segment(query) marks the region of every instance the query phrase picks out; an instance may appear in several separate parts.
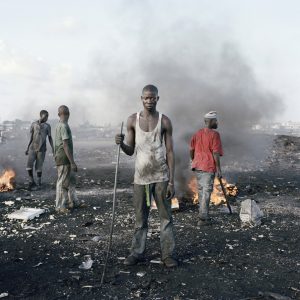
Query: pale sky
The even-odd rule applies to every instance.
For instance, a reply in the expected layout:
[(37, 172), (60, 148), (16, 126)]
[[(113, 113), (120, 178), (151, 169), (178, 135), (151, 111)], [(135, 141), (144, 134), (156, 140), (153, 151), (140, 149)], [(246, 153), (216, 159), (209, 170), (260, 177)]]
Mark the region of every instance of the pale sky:
[[(275, 118), (282, 121), (292, 120), (299, 121), (298, 113), (300, 106), (300, 2), (296, 0), (177, 0), (112, 0), (108, 1), (100, 0), (58, 0), (45, 1), (35, 0), (0, 0), (0, 96), (1, 110), (0, 121), (18, 118), (33, 120), (41, 109), (48, 108), (51, 114), (56, 114), (56, 107), (61, 104), (68, 104), (78, 113), (83, 113), (85, 118), (101, 124), (115, 119), (114, 115), (119, 112), (116, 98), (123, 98), (116, 92), (120, 85), (127, 85), (131, 97), (140, 97), (141, 81), (135, 79), (139, 74), (135, 74), (137, 60), (142, 61), (144, 56), (149, 58), (150, 54), (161, 55), (159, 46), (166, 35), (178, 38), (175, 48), (187, 47), (192, 50), (196, 35), (180, 37), (183, 26), (188, 33), (190, 24), (195, 24), (211, 43), (211, 53), (221, 44), (229, 42), (234, 44), (247, 63), (252, 69), (256, 79), (263, 87), (280, 96), (285, 104), (285, 110)], [(115, 98), (108, 100), (108, 95)], [(88, 103), (89, 109), (83, 108)], [(185, 46), (180, 42), (185, 40)]]

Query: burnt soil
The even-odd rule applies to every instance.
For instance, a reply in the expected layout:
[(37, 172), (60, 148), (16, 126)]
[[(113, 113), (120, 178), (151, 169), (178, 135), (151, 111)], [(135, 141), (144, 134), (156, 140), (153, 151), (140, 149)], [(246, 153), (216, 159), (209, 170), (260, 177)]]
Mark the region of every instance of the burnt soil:
[[(239, 195), (232, 204), (234, 214), (229, 215), (225, 206), (211, 208), (214, 225), (201, 227), (197, 226), (197, 207), (184, 198), (179, 210), (173, 213), (177, 245), (176, 252), (180, 265), (174, 269), (167, 269), (162, 265), (149, 262), (160, 258), (159, 235), (159, 219), (156, 211), (151, 212), (146, 256), (144, 261), (133, 267), (124, 267), (123, 260), (128, 253), (134, 228), (134, 216), (132, 204), (133, 161), (122, 155), (121, 159), (117, 199), (117, 208), (112, 249), (104, 285), (100, 287), (100, 282), (108, 239), (111, 216), (116, 147), (109, 141), (75, 141), (76, 155), (79, 167), (77, 188), (79, 197), (87, 203), (87, 208), (78, 209), (67, 215), (58, 215), (54, 210), (55, 188), (55, 170), (51, 156), (47, 156), (44, 172), (44, 183), (42, 189), (35, 191), (26, 190), (25, 156), (16, 142), (11, 141), (6, 145), (1, 145), (1, 165), (14, 167), (17, 171), (16, 187), (14, 191), (0, 194), (0, 293), (8, 293), (7, 299), (214, 299), (275, 299), (281, 295), (300, 300), (300, 241), (299, 237), (300, 211), (299, 177), (300, 159), (300, 139), (295, 137), (278, 136), (268, 150), (269, 156), (255, 168), (236, 171), (227, 167), (224, 175), (229, 177), (231, 182), (236, 183), (240, 191)], [(248, 198), (255, 199), (265, 215), (262, 224), (256, 227), (243, 227), (238, 214), (241, 201)], [(25, 223), (7, 218), (7, 214), (22, 206), (47, 208), (46, 214)], [(90, 255), (94, 261), (91, 270), (81, 270), (79, 267), (85, 255)], [(4, 201), (14, 201), (10, 207)], [(277, 293), (272, 298), (267, 292)], [(97, 235), (99, 242), (92, 240)]]

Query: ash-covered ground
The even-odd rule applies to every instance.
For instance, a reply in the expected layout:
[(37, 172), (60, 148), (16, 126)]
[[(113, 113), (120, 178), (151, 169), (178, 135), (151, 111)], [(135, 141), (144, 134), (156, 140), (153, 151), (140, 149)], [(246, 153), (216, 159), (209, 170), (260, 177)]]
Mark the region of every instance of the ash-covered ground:
[[(181, 265), (175, 269), (167, 269), (161, 265), (149, 262), (160, 258), (159, 233), (159, 221), (157, 212), (152, 211), (150, 221), (146, 256), (145, 261), (133, 267), (124, 267), (123, 260), (128, 254), (134, 227), (134, 216), (132, 203), (133, 160), (122, 155), (117, 196), (118, 202), (112, 249), (105, 284), (100, 287), (100, 282), (107, 245), (111, 218), (112, 194), (116, 156), (116, 148), (111, 140), (75, 140), (76, 156), (79, 167), (77, 188), (79, 197), (87, 203), (87, 208), (77, 210), (67, 215), (57, 215), (54, 210), (56, 170), (51, 156), (47, 156), (44, 172), (44, 185), (40, 191), (26, 191), (25, 155), (26, 141), (10, 141), (0, 147), (2, 167), (13, 167), (17, 172), (15, 191), (0, 194), (0, 293), (8, 293), (7, 299), (193, 299), (290, 299), (300, 299), (300, 241), (299, 236), (300, 196), (299, 192), (300, 138), (295, 137), (279, 136), (269, 145), (267, 158), (251, 167), (238, 164), (224, 166), (224, 175), (239, 187), (240, 193), (232, 206), (235, 213), (229, 216), (226, 207), (211, 207), (215, 225), (203, 227), (197, 227), (197, 208), (189, 202), (183, 202), (179, 211), (174, 212), (177, 247), (176, 252)], [(241, 201), (248, 198), (255, 199), (265, 215), (261, 226), (251, 228), (242, 226), (238, 214)], [(22, 206), (46, 208), (47, 212), (38, 218), (26, 223), (9, 220), (6, 215)], [(90, 270), (79, 269), (85, 255), (90, 255), (94, 262)], [(13, 201), (10, 207), (4, 201)], [(92, 241), (95, 236), (99, 242)]]

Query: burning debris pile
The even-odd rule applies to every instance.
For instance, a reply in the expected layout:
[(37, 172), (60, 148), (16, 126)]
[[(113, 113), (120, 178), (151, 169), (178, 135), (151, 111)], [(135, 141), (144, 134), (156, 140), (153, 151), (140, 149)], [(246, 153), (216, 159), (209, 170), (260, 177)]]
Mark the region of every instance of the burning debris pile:
[(10, 191), (14, 189), (15, 181), (15, 176), (16, 176), (15, 172), (11, 169), (8, 169), (3, 171), (0, 177), (0, 192), (6, 192)]
[[(211, 202), (215, 205), (221, 205), (226, 203), (226, 200), (224, 194), (223, 194), (221, 186), (218, 179), (216, 178), (215, 177), (214, 184), (214, 188), (211, 197)], [(193, 204), (198, 204), (199, 202), (198, 186), (197, 179), (196, 177), (192, 177), (188, 185), (188, 186), (190, 190), (190, 196), (193, 202)], [(229, 197), (229, 199), (235, 199), (235, 198), (238, 194), (238, 189), (236, 185), (228, 183), (226, 179), (222, 177), (222, 182), (225, 188), (227, 197)]]

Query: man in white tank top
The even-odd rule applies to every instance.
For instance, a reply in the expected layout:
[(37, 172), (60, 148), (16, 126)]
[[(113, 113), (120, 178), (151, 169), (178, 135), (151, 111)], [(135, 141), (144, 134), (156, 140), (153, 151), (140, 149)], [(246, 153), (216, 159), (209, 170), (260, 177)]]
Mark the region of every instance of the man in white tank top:
[(171, 212), (171, 198), (175, 195), (174, 184), (174, 178), (175, 164), (173, 148), (172, 131), (172, 125), (170, 119), (156, 110), (157, 103), (159, 99), (158, 90), (154, 85), (146, 85), (143, 90), (141, 99), (144, 107), (143, 111), (134, 114), (129, 117), (127, 123), (127, 134), (126, 145), (124, 142), (124, 135), (118, 134), (115, 139), (117, 144), (120, 144), (124, 153), (131, 156), (135, 153), (136, 155), (134, 182), (134, 203), (136, 222), (135, 227), (135, 231), (132, 242), (131, 252), (124, 262), (125, 265), (136, 265), (143, 257), (145, 249), (148, 227), (148, 220), (151, 195), (153, 195), (157, 206), (160, 219), (160, 230), (161, 252), (162, 260), (167, 267), (174, 267), (178, 265), (177, 261), (173, 257), (175, 245)]

